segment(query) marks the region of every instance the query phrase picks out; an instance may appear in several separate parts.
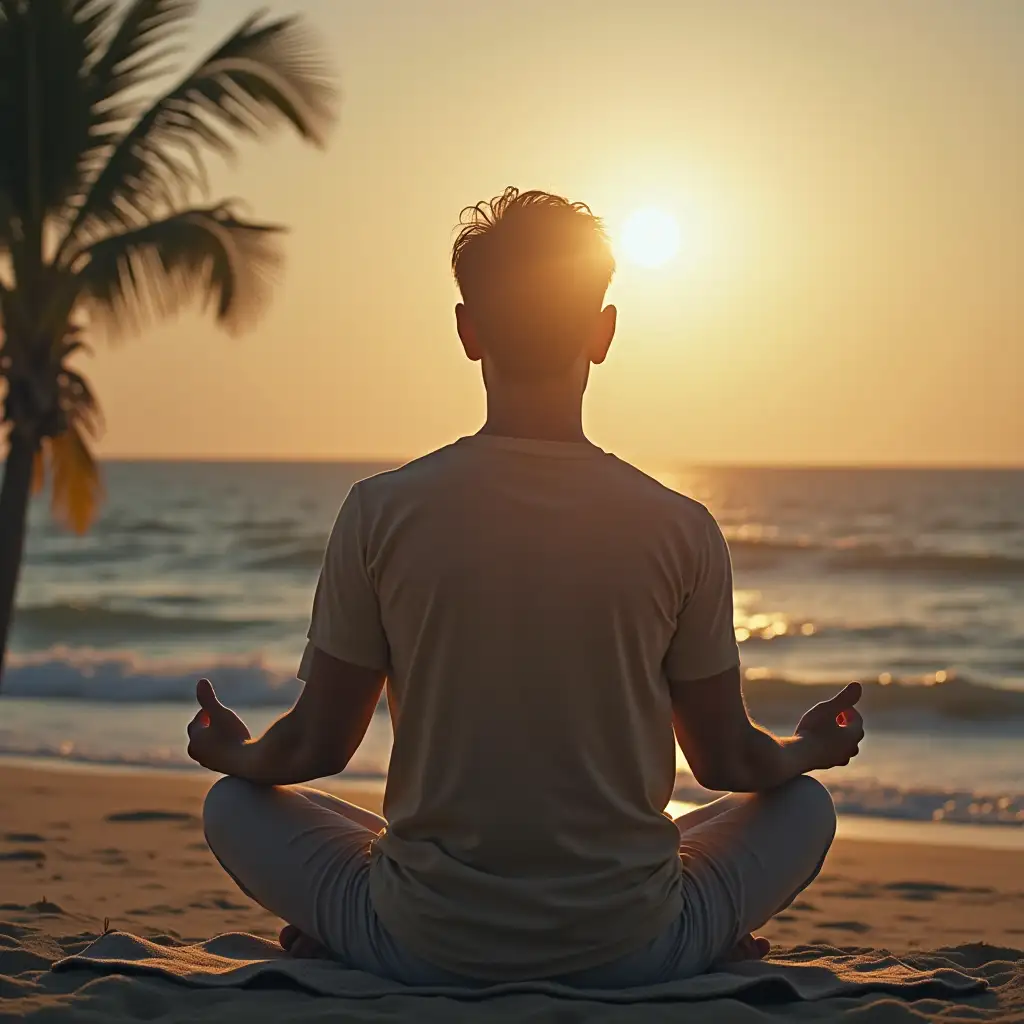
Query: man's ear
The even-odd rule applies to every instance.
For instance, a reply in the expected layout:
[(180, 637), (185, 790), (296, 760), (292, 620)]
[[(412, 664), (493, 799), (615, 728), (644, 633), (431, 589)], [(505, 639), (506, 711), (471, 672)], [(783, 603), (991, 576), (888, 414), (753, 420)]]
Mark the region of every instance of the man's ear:
[(596, 365), (604, 362), (607, 357), (615, 333), (617, 321), (617, 308), (613, 305), (608, 305), (598, 314), (588, 353), (590, 362)]
[(479, 343), (477, 332), (467, 309), (463, 303), (459, 303), (455, 308), (457, 330), (466, 355), (471, 361), (477, 362), (482, 359), (483, 353)]

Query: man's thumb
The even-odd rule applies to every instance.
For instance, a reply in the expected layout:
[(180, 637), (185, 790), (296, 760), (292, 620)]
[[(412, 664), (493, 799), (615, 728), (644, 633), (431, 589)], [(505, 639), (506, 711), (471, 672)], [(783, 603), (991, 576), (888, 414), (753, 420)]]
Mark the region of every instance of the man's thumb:
[(223, 709), (223, 705), (219, 701), (217, 697), (213, 686), (210, 680), (203, 678), (198, 681), (196, 692), (197, 699), (200, 705), (208, 714), (212, 716)]
[(863, 691), (862, 684), (858, 682), (854, 682), (849, 684), (835, 696), (826, 702), (830, 709), (838, 713), (843, 710), (854, 707), (861, 698)]

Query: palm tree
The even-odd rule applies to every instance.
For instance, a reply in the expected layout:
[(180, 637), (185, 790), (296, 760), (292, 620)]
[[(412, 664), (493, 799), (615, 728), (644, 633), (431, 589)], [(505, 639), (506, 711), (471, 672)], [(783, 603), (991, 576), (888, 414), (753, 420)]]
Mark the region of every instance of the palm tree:
[(227, 331), (238, 332), (258, 318), (280, 263), (279, 227), (245, 220), (231, 203), (206, 201), (205, 152), (231, 156), (238, 136), (261, 137), (281, 123), (291, 125), (303, 139), (320, 145), (334, 117), (336, 93), (325, 64), (295, 18), (250, 17), (184, 76), (170, 80), (168, 61), (180, 49), (181, 35), (197, 11), (195, 0), (0, 0), (0, 379), (7, 385), (0, 420), (7, 432), (7, 453), (0, 498), (0, 673), (2, 668), (22, 555), (30, 493), (50, 477), (53, 512), (76, 532), (86, 530), (103, 495), (98, 469), (88, 445), (101, 425), (99, 405), (87, 381), (69, 362), (99, 332), (131, 333), (198, 300)]

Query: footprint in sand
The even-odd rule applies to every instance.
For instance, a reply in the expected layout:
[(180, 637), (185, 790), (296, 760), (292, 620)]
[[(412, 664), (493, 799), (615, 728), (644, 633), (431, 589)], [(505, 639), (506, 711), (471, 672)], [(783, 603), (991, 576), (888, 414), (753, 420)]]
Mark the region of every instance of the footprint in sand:
[(903, 900), (927, 902), (933, 901), (941, 895), (969, 894), (974, 895), (991, 895), (996, 891), (988, 887), (967, 887), (935, 882), (913, 881), (890, 882), (882, 886), (884, 890), (896, 894)]
[(858, 934), (863, 934), (871, 930), (870, 926), (862, 922), (850, 920), (848, 921), (824, 922), (819, 923), (820, 927), (836, 930), (845, 931)]
[(95, 849), (91, 851), (94, 856), (99, 858), (100, 862), (107, 866), (122, 866), (128, 864), (128, 859), (120, 849), (112, 847), (106, 848)]
[(251, 909), (249, 905), (236, 902), (224, 897), (217, 896), (208, 899), (194, 902), (188, 905), (194, 909), (200, 909), (207, 910), (214, 909), (232, 911), (243, 911)]
[(877, 891), (869, 884), (852, 889), (830, 890), (825, 892), (825, 895), (834, 898), (862, 900), (860, 899), (872, 899), (876, 897)]
[(184, 909), (166, 904), (159, 904), (151, 907), (139, 908), (130, 909), (125, 913), (129, 916), (137, 916), (142, 917), (166, 915), (170, 915), (179, 916), (185, 913)]
[(199, 823), (199, 818), (194, 814), (187, 812), (180, 812), (161, 810), (135, 810), (133, 811), (114, 812), (105, 816), (104, 821), (111, 823), (179, 822), (188, 824)]
[(12, 851), (0, 852), (0, 861), (15, 862), (31, 862), (41, 866), (46, 859), (46, 854), (42, 850), (32, 849), (20, 849)]
[(25, 905), (14, 903), (6, 903), (0, 904), (0, 911), (33, 912), (38, 914), (61, 915), (65, 914), (64, 910), (60, 905), (51, 902), (44, 898), (34, 903)]
[(12, 832), (4, 835), (4, 840), (13, 843), (39, 843), (47, 841), (46, 837), (37, 833), (31, 832)]

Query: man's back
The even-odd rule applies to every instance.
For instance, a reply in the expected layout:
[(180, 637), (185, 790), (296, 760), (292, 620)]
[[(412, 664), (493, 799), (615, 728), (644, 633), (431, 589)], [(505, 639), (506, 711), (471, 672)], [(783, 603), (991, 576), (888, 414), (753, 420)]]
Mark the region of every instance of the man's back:
[(387, 833), (378, 841), (370, 878), (374, 907), (394, 937), (440, 966), (467, 975), (516, 978), (566, 972), (600, 964), (655, 937), (680, 910), (676, 827), (663, 813), (674, 783), (675, 751), (667, 670), (675, 681), (711, 677), (735, 664), (727, 550), (708, 511), (590, 444), (475, 435), (397, 470), (355, 485), (328, 548), (325, 576), (345, 583), (319, 591), (310, 642), (329, 654), (387, 669), (395, 735), (385, 806)]
[[(451, 263), (462, 297), (454, 312), (465, 356), (481, 364), (488, 414), (479, 434), (353, 488), (339, 514), (320, 575), (296, 705), (255, 740), (206, 679), (197, 683), (198, 712), (189, 727), (189, 756), (223, 775), (203, 806), (209, 844), (239, 885), (288, 922), (281, 943), (293, 952), (319, 942), (344, 963), (413, 985), (552, 978), (587, 987), (628, 987), (698, 974), (721, 957), (764, 956), (768, 941), (752, 934), (814, 879), (835, 832), (835, 811), (826, 789), (802, 773), (850, 763), (864, 734), (856, 682), (803, 715), (793, 735), (778, 739), (749, 720), (732, 623), (732, 576), (726, 544), (708, 511), (585, 442), (581, 405), (592, 367), (604, 363), (615, 332), (617, 309), (604, 303), (615, 262), (605, 229), (587, 206), (549, 193), (508, 188), (498, 198), (463, 209)], [(365, 734), (386, 682), (396, 728), (383, 818), (317, 790), (291, 786), (344, 770)], [(674, 731), (698, 782), (735, 793), (671, 822), (663, 813), (674, 782)]]

